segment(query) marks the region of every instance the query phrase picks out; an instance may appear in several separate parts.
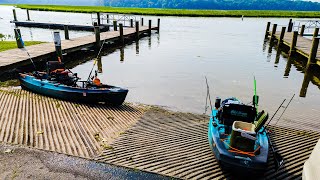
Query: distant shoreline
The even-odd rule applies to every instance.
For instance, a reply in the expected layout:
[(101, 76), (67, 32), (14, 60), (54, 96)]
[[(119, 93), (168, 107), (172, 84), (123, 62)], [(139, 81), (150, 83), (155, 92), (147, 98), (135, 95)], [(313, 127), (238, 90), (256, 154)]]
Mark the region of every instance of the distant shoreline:
[(164, 16), (175, 16), (198, 17), (251, 17), (260, 17), (264, 18), (268, 17), (297, 18), (320, 18), (320, 11), (291, 11), (259, 10), (195, 10), (173, 9), (166, 9), (144, 8), (129, 8), (115, 7), (93, 6), (72, 6), (50, 5), (15, 5), (19, 8), (32, 10), (47, 11), (69, 12), (88, 13), (102, 12), (107, 13), (133, 14), (138, 15)]

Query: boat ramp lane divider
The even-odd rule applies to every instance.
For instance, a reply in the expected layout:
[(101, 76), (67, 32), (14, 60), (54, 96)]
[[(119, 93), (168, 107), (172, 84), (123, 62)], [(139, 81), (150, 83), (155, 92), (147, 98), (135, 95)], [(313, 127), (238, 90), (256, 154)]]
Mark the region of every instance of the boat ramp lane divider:
[[(112, 143), (108, 149), (103, 150), (102, 154), (96, 157), (95, 160), (135, 169), (151, 172), (182, 179), (228, 179), (226, 178), (237, 179), (229, 172), (221, 169), (213, 154), (210, 149), (207, 134), (209, 116), (186, 113), (172, 112), (158, 108), (148, 110), (137, 123), (124, 133)], [(303, 164), (308, 158), (320, 137), (319, 132), (292, 129), (275, 126), (269, 126), (271, 140), (276, 149), (284, 158), (284, 166), (275, 173), (273, 153), (269, 152), (268, 168), (261, 179), (301, 179), (302, 174)]]
[(0, 91), (0, 142), (5, 143), (21, 145), (43, 150), (52, 151), (69, 155), (91, 159), (101, 153), (102, 149), (108, 149), (110, 144), (124, 132), (138, 121), (148, 107), (140, 105), (132, 105), (127, 103), (119, 107), (110, 107), (99, 104), (93, 105), (72, 103), (51, 98), (39, 95), (20, 89), (2, 89)]
[[(14, 68), (23, 65), (30, 64), (30, 61), (28, 55), (25, 50), (16, 48), (18, 49), (13, 49), (1, 52), (0, 53), (0, 70), (6, 70)], [(78, 51), (84, 48), (90, 48), (96, 46), (96, 39), (95, 35), (90, 35), (86, 36), (70, 39), (72, 40), (62, 40), (61, 43), (62, 53), (70, 53)], [(55, 55), (56, 50), (55, 49), (54, 43), (43, 43), (26, 47), (31, 57), (34, 61), (38, 61), (45, 58), (49, 58)], [(120, 37), (119, 31), (109, 31), (100, 33), (100, 42), (107, 41), (118, 41)], [(128, 39), (129, 38), (136, 39), (137, 35), (136, 28), (123, 28), (123, 37)], [(150, 30), (148, 26), (140, 26), (139, 29), (140, 38), (144, 37), (143, 34), (148, 34)], [(159, 27), (151, 27), (151, 30), (157, 30)]]

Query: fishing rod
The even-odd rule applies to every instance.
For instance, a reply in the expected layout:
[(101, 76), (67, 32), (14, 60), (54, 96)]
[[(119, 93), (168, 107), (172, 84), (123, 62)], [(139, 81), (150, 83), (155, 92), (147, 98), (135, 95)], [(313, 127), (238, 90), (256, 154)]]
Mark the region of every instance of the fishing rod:
[(283, 104), (286, 100), (287, 99), (284, 99), (281, 104), (273, 115), (272, 117), (269, 121), (266, 126), (265, 125), (263, 130), (265, 130), (265, 129), (270, 123), (279, 110), (282, 106)]
[[(208, 84), (207, 77), (205, 76), (207, 88), (207, 96), (209, 99), (211, 111), (211, 113), (213, 118), (213, 113), (212, 110), (213, 111), (211, 98), (210, 95), (209, 85)], [(207, 104), (207, 103), (206, 102), (206, 104)]]
[(282, 116), (290, 104), (293, 99), (295, 95), (294, 93), (293, 96), (291, 98), (289, 102), (280, 116), (275, 124), (276, 125), (279, 121)]
[(87, 83), (89, 81), (90, 77), (95, 66), (98, 58), (101, 52), (106, 39), (104, 39), (104, 40), (97, 55), (97, 56), (94, 61), (93, 66), (91, 70), (87, 79)]
[(33, 65), (35, 70), (37, 70), (36, 66), (35, 66), (34, 62), (31, 57), (26, 47), (25, 46), (23, 41), (22, 38), (21, 33), (20, 35), (19, 31), (16, 30), (18, 29), (14, 29), (17, 34), (19, 39), (18, 39), (21, 43), (23, 47), (23, 48), (26, 52), (29, 58), (29, 59)]

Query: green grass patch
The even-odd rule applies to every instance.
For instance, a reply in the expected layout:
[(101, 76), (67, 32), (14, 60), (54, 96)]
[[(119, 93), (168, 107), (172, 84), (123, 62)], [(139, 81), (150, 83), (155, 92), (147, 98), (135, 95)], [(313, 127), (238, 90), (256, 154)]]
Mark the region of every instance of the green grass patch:
[(113, 13), (119, 13), (128, 14), (145, 15), (168, 16), (179, 16), (202, 17), (240, 17), (244, 14), (244, 17), (288, 17), (311, 18), (316, 18), (320, 17), (320, 11), (316, 12), (312, 11), (285, 11), (263, 10), (198, 10), (176, 9), (167, 9), (145, 8), (129, 8), (115, 7), (93, 6), (72, 6), (50, 5), (17, 5), (17, 7), (25, 9), (47, 11), (73, 12), (88, 13), (98, 12)]
[[(0, 41), (0, 52), (3, 51), (4, 51), (17, 48), (17, 46), (16, 41)], [(24, 44), (25, 42), (25, 46), (26, 46), (34, 45), (39, 44), (44, 42), (34, 41), (25, 41)]]
[(20, 84), (20, 83), (18, 79), (12, 79), (14, 80), (9, 80), (1, 82), (0, 80), (0, 87), (6, 87), (15, 86), (19, 86)]

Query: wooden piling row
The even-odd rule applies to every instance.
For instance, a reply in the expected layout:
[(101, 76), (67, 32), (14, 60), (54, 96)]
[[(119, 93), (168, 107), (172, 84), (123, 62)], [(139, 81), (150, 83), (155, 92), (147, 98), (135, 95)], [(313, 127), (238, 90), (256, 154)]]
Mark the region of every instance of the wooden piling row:
[(119, 25), (120, 33), (120, 37), (119, 35), (121, 45), (124, 45), (124, 41), (123, 32), (123, 25), (121, 22)]
[(64, 25), (64, 29), (65, 39), (68, 40), (69, 40), (69, 32), (68, 25)]
[[(289, 57), (295, 55), (293, 54), (297, 52), (300, 54), (304, 56), (308, 59), (307, 68), (305, 69), (309, 69), (310, 65), (317, 64), (317, 54), (319, 43), (318, 32), (319, 34), (319, 28), (315, 28), (312, 41), (311, 45), (311, 47), (309, 42), (305, 40), (301, 39), (298, 41), (303, 40), (303, 47), (299, 46), (299, 49), (297, 49), (297, 42), (299, 38), (303, 38), (305, 29), (305, 25), (301, 25), (300, 32), (296, 31), (292, 32), (293, 23), (291, 18), (289, 21), (287, 32), (292, 35), (292, 39), (291, 37), (289, 42), (288, 34), (286, 37), (286, 46), (290, 47), (289, 53)], [(265, 34), (265, 38), (268, 38), (269, 34), (270, 36), (270, 42), (273, 42), (273, 40), (278, 40), (278, 48), (284, 43), (284, 39), (286, 30), (286, 27), (282, 27), (280, 33), (276, 31), (277, 29), (277, 24), (273, 24), (272, 30), (270, 34), (270, 30), (271, 22), (268, 22), (267, 25)], [(308, 51), (310, 52), (306, 52), (306, 50)]]

